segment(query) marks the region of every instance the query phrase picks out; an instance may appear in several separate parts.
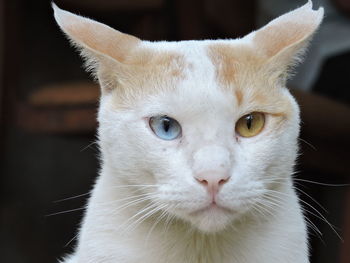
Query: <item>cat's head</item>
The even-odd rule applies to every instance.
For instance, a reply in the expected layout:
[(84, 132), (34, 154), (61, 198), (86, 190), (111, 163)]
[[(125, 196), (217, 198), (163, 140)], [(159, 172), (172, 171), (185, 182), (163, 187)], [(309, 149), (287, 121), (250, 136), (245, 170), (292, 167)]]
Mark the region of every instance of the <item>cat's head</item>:
[(299, 132), (299, 109), (285, 85), (290, 68), (299, 61), (312, 35), (318, 27), (323, 17), (323, 10), (313, 11), (311, 1), (305, 5), (276, 19), (264, 27), (240, 39), (233, 40), (166, 42), (150, 42), (122, 33), (95, 21), (72, 14), (54, 7), (56, 20), (62, 29), (81, 51), (89, 67), (97, 77), (102, 91), (99, 113), (99, 136), (104, 166), (109, 171), (101, 176), (110, 176), (111, 183), (125, 184), (149, 198), (149, 208), (145, 213), (160, 211), (190, 223), (204, 232), (212, 232), (222, 230), (234, 220), (248, 213), (265, 214), (264, 205), (269, 208), (271, 189), (282, 187), (292, 173), (297, 151), (297, 139)]

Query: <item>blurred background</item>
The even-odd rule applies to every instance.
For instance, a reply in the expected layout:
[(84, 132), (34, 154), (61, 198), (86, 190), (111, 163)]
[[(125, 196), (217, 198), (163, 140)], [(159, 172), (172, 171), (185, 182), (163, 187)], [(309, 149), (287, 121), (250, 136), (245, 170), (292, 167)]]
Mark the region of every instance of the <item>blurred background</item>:
[[(96, 130), (96, 113), (99, 89), (82, 67), (82, 61), (55, 24), (49, 0), (0, 0), (0, 192), (1, 198), (0, 223), (0, 248), (1, 262), (22, 263), (56, 262), (62, 255), (71, 251), (75, 243), (74, 237), (82, 217), (84, 205), (99, 169), (97, 148), (94, 143)], [(298, 68), (298, 73), (289, 84), (301, 107), (302, 113), (301, 154), (297, 167), (296, 184), (309, 220), (318, 228), (322, 235), (310, 228), (312, 262), (350, 262), (350, 188), (346, 185), (350, 180), (350, 0), (313, 0), (315, 6), (325, 6), (326, 12), (324, 23), (314, 40), (304, 64)], [(55, 0), (60, 7), (97, 20), (122, 31), (149, 40), (171, 40), (231, 38), (241, 37), (279, 15), (304, 4), (306, 0), (150, 0)], [(333, 229), (339, 233), (339, 238)]]

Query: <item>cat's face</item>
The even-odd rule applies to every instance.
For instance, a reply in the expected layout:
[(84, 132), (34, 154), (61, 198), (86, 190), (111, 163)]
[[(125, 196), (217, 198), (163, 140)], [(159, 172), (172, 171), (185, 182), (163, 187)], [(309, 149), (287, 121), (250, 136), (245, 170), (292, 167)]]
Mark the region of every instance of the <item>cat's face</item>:
[[(148, 188), (139, 187), (140, 192), (152, 194), (151, 202), (156, 203), (169, 213), (190, 222), (203, 231), (216, 231), (225, 227), (234, 219), (251, 210), (257, 213), (257, 208), (265, 198), (266, 190), (271, 188), (274, 182), (281, 183), (285, 177), (290, 175), (296, 154), (299, 125), (298, 108), (287, 89), (278, 87), (278, 83), (261, 82), (262, 76), (255, 76), (260, 72), (239, 66), (238, 60), (234, 74), (238, 76), (223, 81), (224, 58), (220, 57), (225, 50), (225, 42), (185, 42), (174, 44), (143, 43), (145, 47), (157, 50), (154, 56), (164, 57), (169, 52), (176, 54), (177, 60), (156, 65), (164, 69), (163, 73), (158, 72), (136, 73), (135, 78), (140, 78), (142, 95), (129, 99), (129, 104), (119, 108), (117, 91), (109, 93), (102, 100), (99, 118), (100, 124), (100, 138), (104, 155), (116, 176), (122, 176), (123, 184), (156, 185)], [(250, 113), (254, 114), (250, 124), (253, 136), (247, 137), (244, 129), (240, 135), (238, 124), (247, 129), (248, 120), (237, 121)], [(233, 53), (236, 46), (230, 42)], [(131, 83), (124, 83), (124, 85), (134, 85), (134, 79)], [(170, 73), (174, 70), (180, 71), (174, 75)], [(262, 120), (257, 119), (260, 112)], [(120, 174), (121, 169), (126, 172)]]
[[(297, 138), (299, 130), (299, 110), (294, 100), (284, 85), (287, 68), (301, 50), (320, 22), (323, 11), (312, 11), (309, 4), (274, 21), (264, 28), (239, 40), (210, 41), (162, 42), (153, 43), (139, 40), (108, 28), (101, 24), (56, 9), (56, 18), (63, 29), (77, 44), (83, 47), (84, 55), (94, 60), (97, 75), (102, 87), (102, 95), (99, 113), (99, 135), (104, 164), (120, 184), (141, 186), (133, 189), (138, 193), (148, 194), (150, 209), (144, 212), (161, 211), (190, 223), (204, 232), (214, 232), (224, 229), (234, 220), (248, 213), (264, 215), (263, 205), (269, 206), (269, 193), (275, 187), (280, 187), (292, 171), (297, 152)], [(98, 29), (99, 38), (88, 37), (95, 32), (94, 28)], [(306, 19), (295, 24), (295, 16)], [(105, 34), (105, 40), (100, 38)]]

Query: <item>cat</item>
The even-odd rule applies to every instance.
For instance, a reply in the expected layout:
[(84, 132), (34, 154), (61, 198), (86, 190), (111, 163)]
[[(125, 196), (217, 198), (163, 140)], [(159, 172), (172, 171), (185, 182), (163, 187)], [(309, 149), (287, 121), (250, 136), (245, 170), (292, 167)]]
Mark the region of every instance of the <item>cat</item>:
[(138, 262), (149, 263), (309, 263), (306, 223), (292, 181), (293, 167), (298, 153), (299, 107), (286, 87), (286, 81), (295, 65), (301, 61), (310, 40), (322, 21), (324, 8), (313, 10), (309, 0), (305, 5), (279, 17), (260, 29), (240, 39), (167, 42), (142, 41), (136, 37), (122, 33), (96, 21), (64, 11), (53, 4), (55, 18), (59, 26), (84, 57), (88, 70), (92, 72), (102, 88), (98, 116), (98, 140), (101, 153), (101, 170), (91, 195), (78, 236), (78, 243), (74, 253), (61, 261), (68, 263), (111, 262), (134, 263)]

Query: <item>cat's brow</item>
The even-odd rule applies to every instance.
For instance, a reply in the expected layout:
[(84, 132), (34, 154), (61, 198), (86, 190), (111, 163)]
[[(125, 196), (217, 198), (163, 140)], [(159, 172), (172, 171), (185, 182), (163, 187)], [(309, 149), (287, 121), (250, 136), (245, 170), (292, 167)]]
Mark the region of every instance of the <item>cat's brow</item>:
[(124, 82), (119, 88), (118, 96), (115, 97), (117, 107), (127, 108), (133, 105), (135, 103), (130, 99), (141, 99), (149, 95), (157, 94), (157, 93), (174, 89), (177, 82), (185, 78), (185, 69), (190, 66), (186, 62), (183, 55), (175, 52), (156, 52), (152, 50), (143, 49), (145, 50), (140, 50), (131, 56), (125, 61), (129, 69), (129, 76), (133, 76), (131, 78), (127, 77)]

